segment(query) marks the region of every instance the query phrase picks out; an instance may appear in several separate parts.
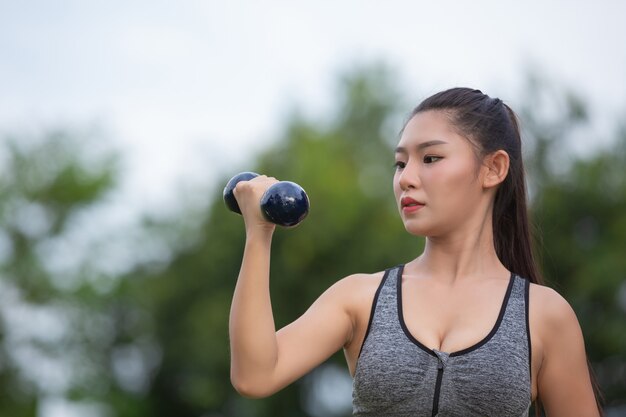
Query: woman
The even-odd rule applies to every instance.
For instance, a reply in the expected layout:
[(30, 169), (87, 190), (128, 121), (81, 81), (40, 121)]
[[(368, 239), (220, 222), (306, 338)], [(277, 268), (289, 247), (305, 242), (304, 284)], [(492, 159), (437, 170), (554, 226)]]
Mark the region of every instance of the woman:
[(539, 399), (548, 416), (597, 416), (601, 413), (596, 403), (587, 364), (583, 338), (576, 316), (567, 302), (558, 293), (543, 285), (531, 251), (519, 128), (513, 111), (499, 99), (493, 99), (477, 90), (454, 88), (429, 97), (416, 108), (403, 129), (395, 155), (394, 193), (406, 231), (426, 238), (424, 251), (411, 262), (373, 274), (354, 274), (339, 281), (320, 296), (303, 316), (276, 333), (269, 293), (270, 248), (274, 225), (264, 220), (258, 207), (262, 193), (277, 180), (263, 176), (237, 185), (235, 193), (245, 219), (246, 243), (240, 272), (233, 299), (230, 322), (232, 384), (243, 396), (266, 397), (302, 376), (343, 347), (354, 385), (353, 398), (354, 416), (526, 416), (531, 402)]

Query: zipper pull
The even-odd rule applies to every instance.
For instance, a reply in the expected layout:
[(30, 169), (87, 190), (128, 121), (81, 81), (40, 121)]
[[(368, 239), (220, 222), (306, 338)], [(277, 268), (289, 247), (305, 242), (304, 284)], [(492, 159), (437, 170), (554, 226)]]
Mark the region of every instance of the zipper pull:
[(443, 353), (435, 349), (433, 349), (433, 353), (434, 352), (436, 357), (437, 357), (438, 362), (437, 369), (440, 370), (444, 369), (445, 364), (442, 358)]

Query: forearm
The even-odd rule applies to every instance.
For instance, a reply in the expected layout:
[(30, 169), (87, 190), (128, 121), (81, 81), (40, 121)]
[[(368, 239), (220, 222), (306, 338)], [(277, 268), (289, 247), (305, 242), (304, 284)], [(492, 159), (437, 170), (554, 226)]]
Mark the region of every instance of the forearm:
[(260, 231), (247, 234), (246, 243), (241, 267), (235, 290), (231, 307), (229, 328), (231, 353), (231, 379), (237, 389), (253, 386), (259, 383), (267, 382), (267, 377), (273, 372), (278, 357), (276, 333), (271, 304), (269, 289), (270, 254), (272, 235), (271, 231)]

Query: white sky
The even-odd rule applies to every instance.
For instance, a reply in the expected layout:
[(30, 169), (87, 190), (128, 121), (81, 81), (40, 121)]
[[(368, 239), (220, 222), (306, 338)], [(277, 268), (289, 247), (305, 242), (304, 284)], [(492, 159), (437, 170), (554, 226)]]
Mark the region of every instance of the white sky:
[(282, 119), (294, 102), (306, 111), (318, 113), (331, 108), (335, 76), (352, 62), (382, 59), (399, 69), (408, 97), (420, 98), (444, 88), (460, 85), (476, 87), (507, 100), (519, 87), (527, 66), (535, 66), (559, 82), (575, 87), (591, 100), (594, 107), (613, 116), (626, 108), (626, 1), (438, 1), (330, 1), (300, 2), (277, 0), (259, 2), (182, 0), (174, 2), (153, 0), (90, 2), (80, 0), (34, 1), (0, 0), (0, 131), (36, 130), (44, 127), (102, 125), (109, 133), (110, 139), (123, 150), (129, 162), (126, 189), (133, 205), (165, 204), (181, 181), (210, 182), (218, 167), (226, 172), (244, 169), (243, 161), (279, 131)]

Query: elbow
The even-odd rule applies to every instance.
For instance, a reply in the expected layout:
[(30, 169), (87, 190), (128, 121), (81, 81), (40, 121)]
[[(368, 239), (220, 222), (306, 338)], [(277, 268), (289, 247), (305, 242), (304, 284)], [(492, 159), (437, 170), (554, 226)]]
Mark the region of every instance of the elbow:
[(236, 376), (231, 373), (231, 383), (234, 389), (242, 396), (246, 398), (253, 399), (260, 399), (268, 397), (274, 393), (274, 392), (269, 389), (269, 384), (265, 384), (253, 381), (251, 378), (244, 378)]
[(264, 392), (262, 389), (253, 385), (240, 382), (231, 381), (234, 388), (240, 396), (250, 399), (261, 399), (267, 397), (272, 394)]

